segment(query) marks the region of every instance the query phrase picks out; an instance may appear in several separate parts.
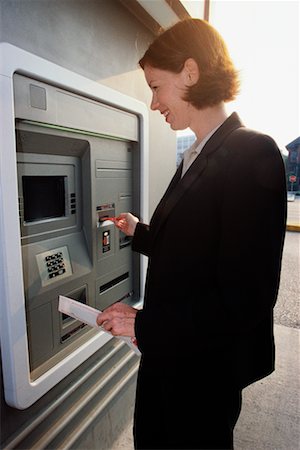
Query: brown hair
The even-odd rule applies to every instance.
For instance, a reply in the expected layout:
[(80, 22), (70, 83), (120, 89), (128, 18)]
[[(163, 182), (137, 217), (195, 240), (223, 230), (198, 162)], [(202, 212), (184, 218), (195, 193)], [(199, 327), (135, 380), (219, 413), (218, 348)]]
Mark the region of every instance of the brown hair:
[(139, 62), (139, 65), (144, 69), (145, 65), (149, 65), (156, 68), (173, 72), (178, 74), (183, 69), (185, 61), (189, 58), (193, 58), (197, 63), (199, 68), (200, 74), (198, 82), (194, 85), (188, 88), (184, 99), (192, 104), (199, 109), (215, 105), (223, 101), (230, 101), (234, 99), (238, 93), (239, 89), (239, 84), (238, 73), (234, 66), (227, 49), (225, 42), (218, 32), (208, 22), (198, 19), (191, 18), (179, 22), (165, 31), (155, 39)]

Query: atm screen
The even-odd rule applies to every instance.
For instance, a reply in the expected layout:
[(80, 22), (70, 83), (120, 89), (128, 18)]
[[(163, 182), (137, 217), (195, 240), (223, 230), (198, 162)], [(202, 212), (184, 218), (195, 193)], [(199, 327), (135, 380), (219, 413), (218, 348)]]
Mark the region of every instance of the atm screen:
[(24, 206), (24, 222), (31, 222), (50, 219), (53, 218), (57, 218), (65, 216), (65, 207), (66, 203), (65, 198), (65, 176), (22, 176)]

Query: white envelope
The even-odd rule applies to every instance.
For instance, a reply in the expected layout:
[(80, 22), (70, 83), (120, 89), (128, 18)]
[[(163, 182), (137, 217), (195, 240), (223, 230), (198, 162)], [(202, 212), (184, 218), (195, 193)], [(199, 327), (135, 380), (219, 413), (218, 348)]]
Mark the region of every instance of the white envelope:
[[(96, 320), (98, 315), (101, 311), (82, 303), (67, 297), (63, 296), (59, 296), (59, 301), (58, 310), (62, 313), (66, 314), (73, 318), (82, 322), (90, 326), (106, 333), (111, 334), (97, 324)], [(123, 340), (139, 357), (141, 354), (137, 346), (132, 342), (130, 337), (124, 336), (114, 336), (117, 338)]]

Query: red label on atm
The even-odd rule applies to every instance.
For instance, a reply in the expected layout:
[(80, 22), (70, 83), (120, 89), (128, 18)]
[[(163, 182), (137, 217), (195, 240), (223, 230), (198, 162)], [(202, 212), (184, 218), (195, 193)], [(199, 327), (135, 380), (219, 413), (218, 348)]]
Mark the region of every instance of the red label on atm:
[(107, 231), (103, 231), (102, 236), (102, 252), (105, 253), (109, 251), (110, 251), (110, 232), (108, 229)]

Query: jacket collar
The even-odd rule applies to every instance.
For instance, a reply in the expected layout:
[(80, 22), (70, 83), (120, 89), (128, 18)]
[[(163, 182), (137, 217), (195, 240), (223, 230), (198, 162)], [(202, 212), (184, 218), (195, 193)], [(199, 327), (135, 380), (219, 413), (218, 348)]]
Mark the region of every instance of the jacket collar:
[(151, 226), (153, 233), (153, 239), (155, 238), (160, 228), (165, 221), (172, 210), (178, 202), (186, 193), (206, 168), (208, 156), (218, 149), (227, 137), (236, 129), (244, 126), (236, 113), (232, 113), (217, 130), (204, 146), (199, 156), (195, 160), (182, 179), (181, 179), (182, 163), (177, 170), (166, 192), (154, 213), (151, 222)]

